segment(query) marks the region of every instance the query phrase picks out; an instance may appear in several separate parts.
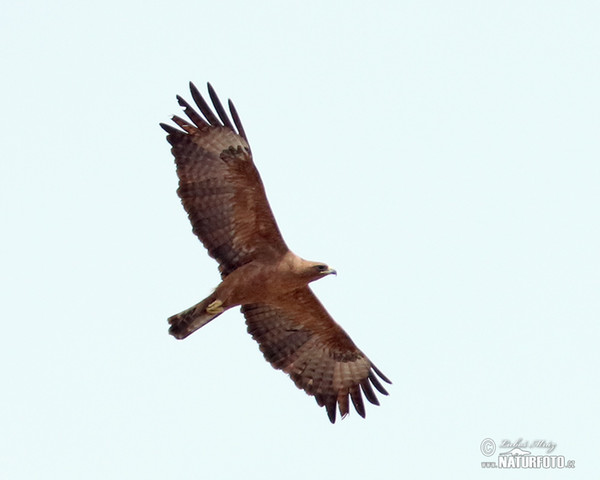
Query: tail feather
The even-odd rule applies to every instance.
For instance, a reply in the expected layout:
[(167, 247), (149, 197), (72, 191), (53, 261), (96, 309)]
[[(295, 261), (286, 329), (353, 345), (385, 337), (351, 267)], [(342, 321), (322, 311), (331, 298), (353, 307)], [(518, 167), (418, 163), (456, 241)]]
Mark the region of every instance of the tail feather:
[(171, 316), (168, 320), (170, 325), (169, 332), (171, 335), (178, 339), (183, 339), (190, 335), (197, 330), (208, 323), (221, 314), (210, 314), (206, 312), (206, 309), (210, 303), (215, 300), (212, 295), (197, 304), (175, 315)]

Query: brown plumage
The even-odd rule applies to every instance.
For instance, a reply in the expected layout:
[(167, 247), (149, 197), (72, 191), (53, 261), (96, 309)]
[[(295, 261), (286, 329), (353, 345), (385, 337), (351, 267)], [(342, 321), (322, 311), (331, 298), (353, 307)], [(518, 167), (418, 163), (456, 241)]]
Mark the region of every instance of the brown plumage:
[(288, 373), (297, 386), (316, 398), (318, 405), (325, 406), (330, 422), (335, 422), (337, 406), (342, 417), (348, 414), (350, 401), (361, 416), (365, 416), (362, 394), (374, 405), (379, 403), (372, 387), (387, 395), (377, 376), (387, 383), (391, 383), (356, 346), (345, 332), (331, 317), (308, 286), (313, 281), (336, 272), (325, 264), (303, 260), (288, 249), (274, 219), (242, 125), (233, 104), (228, 101), (233, 123), (209, 83), (208, 90), (216, 115), (194, 85), (190, 83), (191, 94), (200, 112), (195, 111), (182, 97), (176, 97), (190, 120), (174, 116), (173, 120), (181, 129), (161, 123), (175, 159), (179, 181), (178, 194), (188, 215), (195, 233), (219, 265), (222, 281), (211, 295), (191, 308), (169, 318), (170, 333), (178, 339), (183, 339), (231, 307), (240, 306), (246, 320), (248, 331), (257, 342), (266, 359), (274, 367)]

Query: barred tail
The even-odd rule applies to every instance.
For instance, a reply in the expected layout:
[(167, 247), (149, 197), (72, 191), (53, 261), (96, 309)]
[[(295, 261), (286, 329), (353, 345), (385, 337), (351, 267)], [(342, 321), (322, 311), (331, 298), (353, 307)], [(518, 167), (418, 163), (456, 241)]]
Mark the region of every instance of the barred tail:
[(206, 311), (206, 309), (215, 299), (213, 294), (197, 304), (175, 315), (171, 316), (168, 320), (170, 325), (169, 332), (171, 335), (178, 339), (183, 339), (185, 338), (221, 314), (211, 314)]

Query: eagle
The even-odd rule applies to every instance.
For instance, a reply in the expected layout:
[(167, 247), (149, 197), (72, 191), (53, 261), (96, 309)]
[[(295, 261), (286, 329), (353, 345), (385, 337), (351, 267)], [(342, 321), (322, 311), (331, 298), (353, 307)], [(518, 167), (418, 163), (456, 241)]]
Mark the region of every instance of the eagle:
[(275, 368), (287, 372), (298, 388), (315, 397), (318, 406), (325, 407), (330, 422), (335, 423), (337, 408), (342, 418), (348, 414), (350, 401), (360, 416), (366, 417), (362, 393), (371, 404), (380, 405), (373, 387), (383, 395), (389, 395), (380, 381), (392, 383), (354, 343), (348, 335), (333, 319), (309, 287), (309, 283), (337, 272), (325, 263), (304, 260), (288, 248), (274, 218), (241, 121), (231, 99), (228, 104), (233, 123), (209, 82), (208, 92), (214, 111), (191, 81), (190, 90), (197, 110), (180, 96), (176, 97), (188, 120), (175, 115), (171, 119), (179, 128), (161, 123), (174, 156), (179, 183), (177, 192), (192, 225), (193, 231), (213, 258), (218, 262), (222, 281), (209, 296), (195, 305), (169, 318), (169, 333), (177, 339), (185, 338), (230, 308), (240, 306), (246, 321), (248, 333), (256, 340), (266, 360)]

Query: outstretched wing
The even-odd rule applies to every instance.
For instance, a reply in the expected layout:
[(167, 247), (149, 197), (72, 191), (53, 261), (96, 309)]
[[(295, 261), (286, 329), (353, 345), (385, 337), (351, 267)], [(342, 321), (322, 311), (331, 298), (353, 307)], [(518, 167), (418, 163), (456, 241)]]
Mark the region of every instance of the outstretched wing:
[(179, 126), (181, 130), (165, 124), (160, 125), (168, 133), (167, 140), (172, 146), (171, 150), (175, 158), (179, 180), (178, 194), (189, 217), (195, 234), (199, 237), (211, 256), (219, 262), (219, 268), (223, 277), (243, 264), (260, 257), (270, 258), (283, 254), (288, 250), (271, 211), (260, 176), (253, 162), (250, 148), (239, 117), (231, 101), (229, 107), (234, 122), (233, 124), (209, 83), (208, 90), (217, 115), (212, 110), (194, 85), (190, 83), (191, 94), (202, 116), (181, 97), (176, 97), (190, 120), (175, 116), (171, 119)]
[(337, 405), (342, 417), (349, 413), (349, 399), (360, 416), (365, 417), (365, 410), (361, 391), (372, 404), (379, 405), (373, 386), (382, 394), (388, 395), (377, 376), (387, 383), (391, 383), (356, 346), (345, 332), (330, 316), (309, 287), (305, 287), (287, 294), (277, 306), (262, 304), (243, 305), (242, 312), (246, 318), (248, 331), (257, 342), (266, 359), (274, 367), (288, 373), (297, 386), (315, 397), (319, 406), (325, 406), (331, 423), (335, 422)]

